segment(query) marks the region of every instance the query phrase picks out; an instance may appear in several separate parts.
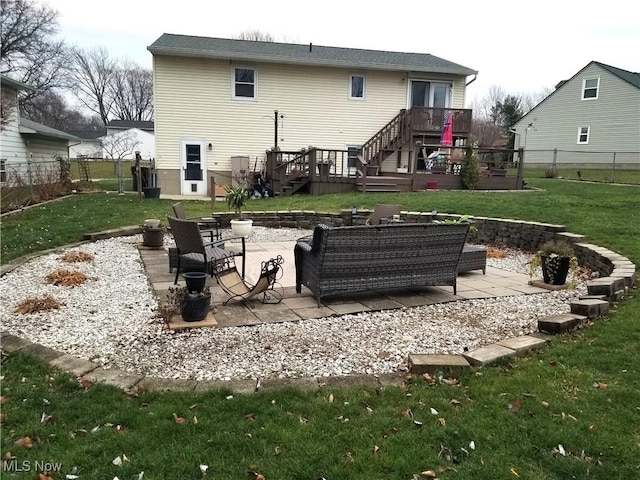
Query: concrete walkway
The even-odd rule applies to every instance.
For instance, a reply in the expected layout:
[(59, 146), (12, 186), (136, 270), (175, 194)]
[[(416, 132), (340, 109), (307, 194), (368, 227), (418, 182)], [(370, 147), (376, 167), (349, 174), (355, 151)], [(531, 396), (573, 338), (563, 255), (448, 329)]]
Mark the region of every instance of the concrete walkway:
[[(231, 301), (225, 306), (221, 305), (230, 297), (218, 286), (214, 278), (208, 278), (207, 283), (211, 290), (215, 310), (213, 314), (214, 322), (210, 319), (193, 323), (176, 322), (175, 328), (211, 326), (223, 327), (252, 325), (340, 315), (369, 311), (394, 309), (469, 299), (519, 295), (545, 292), (549, 291), (529, 284), (529, 276), (487, 267), (486, 276), (480, 270), (460, 274), (458, 280), (457, 295), (453, 295), (453, 287), (430, 287), (410, 289), (378, 291), (327, 297), (318, 308), (317, 301), (304, 286), (301, 294), (295, 293), (295, 264), (293, 254), (295, 241), (280, 242), (246, 243), (246, 280), (253, 285), (259, 275), (262, 262), (280, 254), (284, 259), (283, 275), (279, 282), (278, 290), (284, 294), (280, 304), (265, 304), (261, 302), (262, 296), (257, 296), (246, 302)], [(154, 249), (140, 246), (140, 252), (149, 280), (161, 302), (165, 301), (168, 289), (174, 286), (175, 271), (169, 272), (168, 254), (166, 248)], [(180, 275), (178, 285), (184, 287), (184, 280)]]

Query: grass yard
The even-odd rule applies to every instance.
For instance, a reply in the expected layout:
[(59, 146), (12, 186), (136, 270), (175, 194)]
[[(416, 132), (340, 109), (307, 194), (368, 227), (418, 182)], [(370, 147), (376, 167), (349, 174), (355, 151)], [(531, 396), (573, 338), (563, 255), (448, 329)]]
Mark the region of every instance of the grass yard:
[[(29, 356), (17, 352), (2, 358), (2, 434), (3, 478), (38, 478), (40, 471), (16, 472), (14, 467), (54, 461), (62, 466), (47, 475), (56, 480), (77, 474), (78, 479), (257, 478), (398, 479), (429, 478), (428, 470), (441, 479), (631, 479), (640, 476), (640, 303), (636, 287), (609, 317), (574, 335), (558, 336), (541, 352), (492, 367), (464, 371), (455, 379), (407, 377), (404, 387), (325, 387), (314, 390), (278, 389), (231, 397), (229, 390), (127, 394), (106, 385), (81, 385), (73, 378)], [(377, 203), (398, 203), (411, 210), (523, 219), (566, 225), (571, 232), (586, 234), (589, 241), (609, 248), (640, 264), (640, 190), (636, 187), (533, 178), (528, 183), (544, 190), (529, 192), (421, 192), (409, 194), (349, 194), (252, 200), (249, 210), (301, 210), (336, 211), (342, 208), (371, 208)], [(2, 219), (2, 264), (27, 253), (78, 241), (85, 232), (142, 223), (145, 218), (167, 219), (173, 200), (137, 200), (136, 195), (86, 194), (36, 207)], [(210, 213), (209, 202), (184, 201), (188, 216)], [(120, 456), (121, 466), (112, 463)]]

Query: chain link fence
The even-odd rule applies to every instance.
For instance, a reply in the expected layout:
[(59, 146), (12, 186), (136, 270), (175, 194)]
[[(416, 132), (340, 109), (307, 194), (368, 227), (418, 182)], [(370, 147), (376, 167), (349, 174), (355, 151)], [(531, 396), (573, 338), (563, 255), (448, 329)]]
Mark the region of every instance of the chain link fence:
[(612, 183), (619, 183), (640, 184), (640, 151), (631, 152), (627, 151), (586, 151), (553, 149), (549, 150), (533, 150), (527, 149), (524, 154), (524, 165), (526, 170), (536, 169), (543, 170), (548, 177), (554, 176)]

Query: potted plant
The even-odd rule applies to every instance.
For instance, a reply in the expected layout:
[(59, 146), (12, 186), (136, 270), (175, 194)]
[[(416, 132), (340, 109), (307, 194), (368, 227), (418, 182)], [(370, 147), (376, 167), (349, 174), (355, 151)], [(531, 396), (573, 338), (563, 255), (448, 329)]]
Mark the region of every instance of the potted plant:
[(231, 220), (231, 228), (234, 235), (245, 237), (250, 236), (253, 220), (247, 219), (246, 221), (243, 217), (243, 209), (250, 197), (248, 189), (244, 186), (239, 184), (237, 185), (225, 186), (226, 193), (225, 197), (228, 207), (233, 209), (238, 217), (239, 218)]
[(211, 302), (211, 296), (210, 287), (206, 286), (200, 291), (189, 291), (187, 287), (175, 287), (169, 288), (167, 299), (167, 303), (162, 307), (161, 312), (166, 321), (170, 321), (175, 315), (180, 314), (185, 322), (192, 322), (201, 321), (205, 319), (210, 310)]
[(533, 257), (530, 262), (530, 278), (537, 274), (539, 268), (541, 267), (544, 283), (554, 285), (564, 285), (567, 281), (567, 276), (571, 274), (568, 284), (569, 288), (575, 288), (578, 279), (579, 269), (578, 263), (573, 249), (568, 242), (561, 240), (552, 240), (547, 242), (542, 245), (541, 249), (534, 253)]

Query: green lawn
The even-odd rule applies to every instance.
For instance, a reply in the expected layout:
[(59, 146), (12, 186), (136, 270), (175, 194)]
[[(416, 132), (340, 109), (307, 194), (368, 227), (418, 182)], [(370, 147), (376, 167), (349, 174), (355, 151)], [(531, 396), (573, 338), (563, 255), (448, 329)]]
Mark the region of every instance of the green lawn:
[[(14, 456), (17, 463), (60, 462), (63, 470), (50, 476), (56, 480), (72, 473), (83, 479), (136, 479), (144, 471), (143, 479), (192, 478), (258, 478), (397, 479), (430, 478), (420, 473), (432, 470), (442, 479), (638, 479), (640, 462), (640, 299), (635, 288), (610, 316), (573, 335), (556, 337), (548, 347), (535, 355), (461, 373), (455, 383), (407, 377), (404, 387), (325, 387), (312, 391), (280, 389), (230, 397), (231, 391), (180, 392), (127, 394), (102, 384), (83, 388), (76, 380), (22, 353), (2, 358), (3, 459)], [(371, 208), (378, 202), (402, 204), (405, 209), (531, 220), (563, 224), (572, 232), (585, 234), (589, 241), (612, 249), (640, 264), (640, 188), (533, 178), (528, 183), (543, 190), (530, 192), (422, 192), (410, 194), (352, 194), (253, 200), (248, 210), (299, 210), (336, 211), (342, 208)], [(2, 219), (2, 263), (26, 253), (79, 240), (84, 232), (142, 223), (145, 218), (167, 218), (172, 200), (139, 200), (133, 195), (97, 194), (81, 195), (34, 208)], [(188, 216), (210, 212), (209, 202), (184, 201)], [(37, 472), (4, 472), (2, 478), (37, 478)], [(23, 437), (31, 438), (32, 449), (15, 445)], [(126, 454), (120, 467), (111, 461)], [(199, 465), (209, 466), (204, 476)]]

